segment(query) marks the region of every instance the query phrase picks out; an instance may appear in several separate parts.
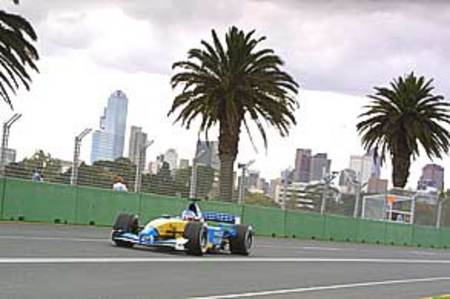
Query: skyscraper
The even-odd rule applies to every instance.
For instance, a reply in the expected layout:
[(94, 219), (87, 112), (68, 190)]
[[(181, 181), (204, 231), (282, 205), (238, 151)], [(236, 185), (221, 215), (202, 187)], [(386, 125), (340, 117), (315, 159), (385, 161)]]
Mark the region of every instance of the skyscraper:
[(218, 142), (216, 141), (208, 141), (210, 142), (202, 141), (198, 140), (197, 143), (196, 149), (196, 153), (195, 157), (197, 157), (197, 159), (196, 163), (208, 166), (216, 170), (220, 170), (220, 161), (218, 151)]
[(164, 155), (164, 161), (168, 163), (171, 170), (177, 169), (178, 158), (178, 154), (175, 149), (168, 149)]
[(370, 178), (379, 178), (379, 171), (374, 171), (376, 164), (372, 155), (366, 154), (367, 155), (360, 156), (352, 155), (350, 158), (350, 166), (349, 168), (355, 171), (357, 180), (364, 184), (368, 182)]
[(100, 128), (93, 133), (91, 156), (91, 162), (93, 163), (99, 160), (114, 160), (123, 156), (123, 151), (125, 138), (125, 134), (127, 114), (127, 108), (128, 100), (125, 94), (121, 91), (117, 90), (109, 97), (107, 106), (104, 110), (104, 114), (100, 117)]
[(418, 183), (418, 190), (425, 190), (429, 187), (435, 188), (439, 191), (444, 189), (444, 168), (439, 165), (435, 164), (427, 164), (422, 170), (422, 174)]
[(295, 164), (294, 175), (294, 182), (308, 182), (310, 181), (311, 171), (311, 149), (297, 149), (296, 152)]
[(145, 169), (146, 162), (146, 151), (143, 146), (147, 143), (147, 134), (143, 132), (141, 127), (131, 126), (130, 132), (129, 147), (128, 155), (131, 162), (136, 165), (139, 163), (141, 172)]
[(328, 158), (326, 153), (318, 153), (311, 158), (310, 179), (310, 181), (320, 181), (323, 179), (324, 175), (326, 175), (330, 173), (331, 162)]

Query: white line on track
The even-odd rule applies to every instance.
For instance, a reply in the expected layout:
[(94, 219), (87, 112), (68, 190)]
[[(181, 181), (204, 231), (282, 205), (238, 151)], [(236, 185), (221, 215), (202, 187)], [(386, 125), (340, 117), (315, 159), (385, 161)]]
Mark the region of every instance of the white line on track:
[(228, 299), (249, 297), (268, 296), (279, 295), (308, 292), (330, 290), (335, 290), (352, 288), (363, 287), (382, 286), (387, 285), (404, 284), (408, 284), (426, 282), (431, 282), (446, 281), (450, 280), (450, 277), (434, 277), (430, 278), (409, 279), (399, 280), (394, 280), (382, 281), (368, 282), (345, 284), (322, 286), (308, 287), (292, 289), (285, 289), (266, 291), (255, 292), (251, 292), (235, 294), (217, 295), (202, 297), (194, 297), (190, 299)]
[(407, 259), (371, 259), (327, 258), (266, 258), (250, 257), (246, 258), (224, 257), (218, 258), (212, 257), (194, 258), (196, 257), (176, 258), (144, 258), (140, 257), (136, 258), (130, 257), (9, 257), (7, 258), (0, 258), (0, 264), (61, 264), (84, 263), (155, 263), (159, 262), (170, 263), (197, 263), (201, 262), (210, 263), (218, 262), (223, 263), (293, 263), (368, 263), (395, 264), (450, 264), (450, 260), (429, 260)]
[(0, 236), (0, 240), (4, 239), (9, 240), (26, 240), (47, 241), (63, 241), (84, 242), (105, 242), (109, 241), (109, 239), (89, 238), (75, 238), (55, 237), (43, 237), (23, 236)]
[(255, 246), (258, 248), (270, 248), (282, 250), (300, 250), (321, 251), (353, 251), (356, 249), (350, 248), (345, 248), (329, 247), (309, 246), (285, 246), (265, 245), (259, 245), (259, 244)]

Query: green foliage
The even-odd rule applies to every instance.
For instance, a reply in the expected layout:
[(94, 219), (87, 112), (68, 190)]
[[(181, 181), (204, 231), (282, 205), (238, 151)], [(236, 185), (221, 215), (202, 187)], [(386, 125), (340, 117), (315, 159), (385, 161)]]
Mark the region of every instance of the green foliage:
[[(27, 69), (28, 67), (38, 72), (35, 62), (39, 57), (38, 53), (32, 42), (37, 41), (37, 36), (31, 24), (25, 19), (18, 15), (8, 13), (0, 9), (0, 98), (12, 107), (11, 98), (11, 93), (14, 95), (21, 84), (28, 90), (30, 86), (31, 78)], [(14, 0), (14, 4), (18, 4), (18, 0)]]
[(247, 204), (251, 204), (269, 207), (279, 207), (271, 198), (266, 195), (262, 193), (252, 192), (247, 192), (244, 198), (244, 203)]
[(296, 123), (294, 112), (299, 105), (295, 97), (298, 90), (298, 85), (290, 75), (285, 72), (281, 71), (282, 62), (272, 49), (257, 49), (257, 47), (266, 37), (254, 38), (254, 30), (247, 33), (233, 26), (229, 30), (225, 37), (225, 45), (220, 41), (214, 29), (212, 32), (212, 43), (201, 41), (203, 48), (195, 48), (188, 51), (188, 60), (174, 63), (172, 68), (180, 70), (171, 78), (172, 88), (180, 87), (180, 92), (176, 96), (168, 115), (179, 112), (175, 122), (179, 122), (188, 129), (194, 119), (200, 118), (200, 129), (208, 138), (208, 130), (219, 124), (219, 154), (221, 161), (221, 197), (225, 200), (231, 200), (232, 190), (232, 179), (233, 165), (237, 154), (240, 130), (242, 123), (253, 142), (249, 127), (249, 121), (255, 123), (267, 148), (267, 140), (263, 122), (275, 127), (282, 136), (286, 136), (291, 125)]
[(442, 158), (442, 154), (448, 152), (450, 144), (449, 142), (450, 134), (443, 125), (450, 124), (449, 103), (445, 102), (443, 96), (432, 94), (432, 80), (426, 80), (423, 76), (417, 77), (412, 73), (404, 78), (400, 77), (392, 82), (389, 87), (375, 87), (375, 94), (369, 96), (373, 101), (365, 107), (366, 111), (360, 115), (361, 120), (357, 125), (357, 129), (361, 136), (364, 148), (369, 149), (375, 147), (381, 150), (381, 156), (384, 160), (389, 153), (393, 163), (393, 182), (395, 187), (403, 188), (408, 178), (411, 158), (416, 158), (419, 154), (419, 144), (423, 148), (429, 158)]

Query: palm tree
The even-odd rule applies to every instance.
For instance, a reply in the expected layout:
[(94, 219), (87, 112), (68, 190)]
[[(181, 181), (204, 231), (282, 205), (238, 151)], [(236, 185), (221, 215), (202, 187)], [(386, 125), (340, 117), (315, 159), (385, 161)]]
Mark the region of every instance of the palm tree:
[[(15, 94), (21, 83), (28, 90), (31, 82), (31, 78), (27, 70), (27, 66), (38, 71), (35, 61), (39, 58), (37, 50), (30, 41), (36, 41), (37, 37), (30, 23), (25, 19), (18, 15), (8, 13), (0, 9), (0, 98), (12, 107), (10, 94)], [(18, 0), (14, 0), (14, 4), (18, 4)]]
[(179, 93), (174, 99), (169, 115), (180, 109), (176, 122), (181, 121), (182, 126), (189, 128), (192, 121), (198, 117), (201, 119), (200, 130), (204, 132), (208, 140), (208, 130), (215, 126), (219, 125), (219, 157), (221, 162), (220, 169), (220, 199), (231, 202), (232, 195), (233, 167), (238, 151), (238, 143), (242, 124), (253, 141), (248, 124), (253, 121), (261, 134), (266, 149), (267, 139), (263, 121), (270, 125), (274, 126), (281, 136), (287, 136), (291, 125), (296, 123), (294, 113), (299, 104), (295, 98), (298, 91), (298, 85), (292, 77), (281, 69), (283, 63), (272, 49), (255, 49), (266, 37), (254, 38), (254, 30), (247, 33), (233, 26), (229, 30), (225, 36), (225, 45), (222, 44), (214, 30), (212, 30), (212, 43), (201, 41), (203, 49), (195, 48), (188, 51), (188, 60), (175, 63), (172, 68), (181, 70), (170, 79), (173, 88), (182, 87)]
[(388, 152), (392, 160), (393, 170), (392, 177), (394, 187), (404, 188), (408, 178), (411, 162), (411, 158), (415, 159), (419, 154), (421, 146), (430, 159), (434, 157), (441, 158), (443, 153), (448, 153), (450, 133), (443, 125), (450, 124), (449, 108), (450, 104), (444, 101), (443, 95), (432, 95), (432, 80), (427, 80), (422, 76), (418, 78), (412, 73), (403, 78), (399, 78), (390, 83), (390, 87), (375, 87), (375, 95), (368, 95), (372, 100), (370, 104), (365, 106), (366, 112), (360, 115), (363, 119), (356, 127), (362, 138), (364, 148), (369, 149), (375, 146), (380, 149), (383, 160)]

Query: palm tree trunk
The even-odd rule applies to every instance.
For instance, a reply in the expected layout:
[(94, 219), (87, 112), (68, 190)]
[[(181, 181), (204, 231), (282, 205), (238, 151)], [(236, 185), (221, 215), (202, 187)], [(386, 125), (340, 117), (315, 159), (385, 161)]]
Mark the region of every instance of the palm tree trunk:
[(220, 168), (220, 192), (219, 192), (221, 200), (229, 202), (233, 200), (234, 180), (233, 178), (234, 172), (234, 164), (238, 151), (238, 146), (240, 130), (240, 119), (234, 122), (225, 120), (220, 122), (219, 148)]
[(220, 156), (221, 163), (220, 164), (220, 199), (224, 201), (232, 201), (233, 195), (233, 189), (234, 181), (233, 176), (234, 164), (236, 156), (231, 155), (227, 155), (225, 154)]
[(393, 186), (397, 188), (404, 188), (407, 182), (410, 173), (409, 172), (411, 163), (410, 158), (411, 154), (410, 154), (405, 151), (401, 151), (401, 149), (398, 153), (394, 153), (392, 163), (393, 161), (393, 172), (392, 174)]

